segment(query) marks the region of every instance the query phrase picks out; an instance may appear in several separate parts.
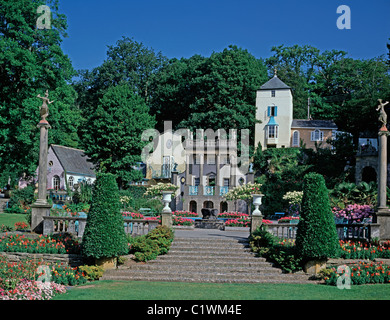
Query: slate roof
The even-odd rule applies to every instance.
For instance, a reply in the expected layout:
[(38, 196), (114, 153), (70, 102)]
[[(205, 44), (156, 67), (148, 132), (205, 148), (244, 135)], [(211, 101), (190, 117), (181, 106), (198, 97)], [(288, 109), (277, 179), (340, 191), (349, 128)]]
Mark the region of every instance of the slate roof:
[(274, 77), (260, 87), (259, 90), (267, 90), (284, 89), (292, 89), (288, 86), (275, 75)]
[(93, 169), (93, 164), (87, 160), (90, 160), (85, 154), (83, 150), (68, 147), (57, 145), (50, 145), (59, 160), (61, 164), (64, 169), (69, 174), (78, 174), (93, 177), (97, 177)]
[(291, 128), (313, 128), (332, 129), (336, 129), (338, 128), (334, 121), (330, 120), (316, 120), (298, 119), (294, 119), (292, 122)]

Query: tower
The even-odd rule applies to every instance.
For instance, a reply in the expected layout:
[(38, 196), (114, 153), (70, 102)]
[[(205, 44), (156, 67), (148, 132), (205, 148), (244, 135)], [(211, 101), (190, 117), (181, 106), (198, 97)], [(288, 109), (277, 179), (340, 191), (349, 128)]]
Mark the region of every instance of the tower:
[(255, 147), (257, 147), (259, 142), (262, 144), (262, 149), (273, 148), (290, 147), (291, 141), (291, 126), (293, 118), (293, 100), (291, 88), (281, 81), (278, 77), (275, 70), (274, 77), (264, 84), (257, 90), (256, 97), (256, 119), (262, 122), (255, 125)]

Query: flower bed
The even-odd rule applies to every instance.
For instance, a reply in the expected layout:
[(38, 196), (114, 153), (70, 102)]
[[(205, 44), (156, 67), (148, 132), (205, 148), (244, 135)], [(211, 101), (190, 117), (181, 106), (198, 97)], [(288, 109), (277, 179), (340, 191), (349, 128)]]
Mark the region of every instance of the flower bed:
[[(36, 261), (36, 259), (26, 260), (19, 262), (10, 262), (4, 257), (0, 255), (0, 300), (45, 300), (50, 299), (54, 296), (66, 292), (65, 285), (77, 285), (87, 282), (85, 275), (76, 268), (72, 268), (66, 265), (57, 263), (47, 264), (41, 261)], [(45, 275), (46, 270), (50, 274)]]
[(346, 278), (350, 279), (350, 285), (359, 285), (373, 283), (390, 283), (390, 266), (384, 265), (383, 263), (365, 262), (360, 262), (360, 263), (353, 265), (348, 268), (344, 268), (342, 272), (338, 273), (336, 268), (327, 269), (324, 271), (322, 273), (325, 284), (337, 286), (338, 280), (343, 275), (343, 284)]
[(194, 220), (188, 218), (182, 217), (173, 216), (173, 225), (176, 226), (193, 226), (194, 224)]
[(340, 249), (338, 255), (338, 257), (346, 259), (367, 259), (372, 260), (376, 258), (390, 258), (390, 242), (386, 242), (381, 245), (371, 245), (366, 243), (340, 240)]
[(134, 219), (144, 219), (144, 217), (141, 213), (127, 212), (122, 212), (122, 216), (125, 217), (130, 217)]
[(299, 221), (299, 217), (294, 217), (291, 216), (287, 217), (283, 217), (279, 219), (278, 218), (278, 223), (291, 223), (291, 221)]
[(23, 235), (6, 235), (0, 238), (0, 252), (16, 252), (39, 253), (59, 254), (74, 253), (80, 253), (80, 245), (77, 240), (73, 240), (70, 236), (66, 235), (42, 236), (36, 239), (31, 239)]
[(188, 211), (180, 210), (176, 211), (172, 211), (174, 212), (172, 214), (178, 217), (190, 217), (194, 218), (199, 217), (197, 213)]
[(374, 212), (374, 208), (372, 206), (368, 205), (361, 205), (356, 204), (352, 205), (347, 205), (344, 210), (336, 207), (332, 208), (335, 218), (339, 219), (343, 219), (346, 218), (349, 224), (354, 222), (359, 223), (363, 221), (363, 219), (368, 218), (372, 218)]

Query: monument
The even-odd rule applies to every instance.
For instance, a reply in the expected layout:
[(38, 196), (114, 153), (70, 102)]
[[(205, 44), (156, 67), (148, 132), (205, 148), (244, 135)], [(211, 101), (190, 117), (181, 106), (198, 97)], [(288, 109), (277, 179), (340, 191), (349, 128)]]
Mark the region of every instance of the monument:
[(33, 232), (39, 233), (43, 233), (43, 216), (49, 216), (50, 212), (51, 205), (48, 204), (47, 199), (47, 166), (48, 144), (48, 129), (51, 128), (50, 125), (46, 119), (49, 114), (49, 110), (48, 105), (53, 103), (55, 101), (50, 101), (48, 97), (49, 94), (47, 89), (45, 95), (46, 96), (42, 97), (38, 94), (38, 98), (42, 99), (42, 105), (40, 108), (40, 113), (41, 119), (37, 126), (40, 130), (40, 139), (39, 162), (38, 185), (38, 197), (35, 203), (31, 206), (32, 210), (31, 228)]
[(377, 111), (380, 111), (379, 120), (382, 124), (381, 128), (380, 128), (378, 133), (379, 139), (379, 152), (378, 163), (379, 173), (378, 196), (378, 205), (376, 214), (377, 222), (380, 226), (379, 236), (381, 241), (390, 239), (390, 211), (387, 205), (387, 196), (386, 192), (387, 186), (387, 138), (390, 134), (387, 128), (387, 115), (384, 108), (389, 102), (382, 103), (382, 99), (378, 99), (379, 103)]

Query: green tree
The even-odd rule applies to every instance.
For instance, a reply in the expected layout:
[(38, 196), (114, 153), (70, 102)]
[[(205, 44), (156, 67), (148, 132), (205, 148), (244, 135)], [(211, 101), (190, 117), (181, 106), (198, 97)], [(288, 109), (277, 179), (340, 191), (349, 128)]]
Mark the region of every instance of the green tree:
[(154, 127), (155, 123), (154, 117), (149, 114), (148, 108), (142, 98), (132, 92), (127, 84), (110, 87), (99, 101), (96, 110), (88, 119), (88, 127), (83, 128), (83, 143), (85, 152), (97, 168), (116, 175), (118, 184), (120, 188), (127, 182), (137, 180), (143, 177), (139, 170), (133, 169), (141, 160), (141, 152), (146, 143), (141, 141), (142, 132), (147, 129)]
[(50, 99), (56, 101), (49, 106), (50, 112), (48, 120), (52, 128), (49, 135), (49, 143), (63, 144), (74, 147), (78, 145), (78, 138), (77, 131), (79, 112), (75, 105), (76, 94), (69, 82), (75, 72), (69, 59), (62, 51), (60, 46), (67, 27), (66, 17), (59, 13), (58, 0), (46, 1), (51, 10), (51, 29), (37, 29), (36, 22), (38, 17), (37, 8), (46, 2), (29, 0), (11, 1), (0, 0), (0, 149), (0, 165), (2, 171), (14, 177), (19, 177), (23, 174), (32, 175), (35, 171), (38, 162), (39, 142), (39, 131), (36, 126), (40, 119), (39, 108), (42, 102), (35, 97), (39, 94), (43, 95), (48, 88), (50, 95)]
[[(154, 100), (153, 109), (156, 115), (160, 127), (163, 120), (172, 120), (175, 127), (195, 129), (203, 128), (216, 130), (220, 128), (229, 129), (248, 129), (253, 133), (256, 120), (255, 116), (256, 112), (255, 100), (256, 96), (256, 90), (263, 83), (267, 81), (266, 70), (262, 60), (256, 58), (247, 51), (236, 46), (230, 46), (221, 52), (215, 52), (207, 58), (196, 55), (188, 59), (174, 60), (166, 67), (162, 69), (157, 78), (156, 96)], [(176, 113), (182, 118), (171, 119)]]
[[(80, 80), (74, 83), (74, 86), (79, 95), (78, 102), (85, 115), (87, 115), (94, 112), (99, 100), (111, 87), (119, 85), (127, 84), (131, 91), (143, 99), (148, 106), (155, 89), (155, 78), (157, 73), (167, 62), (167, 58), (162, 55), (161, 52), (156, 52), (151, 48), (147, 48), (141, 43), (127, 37), (123, 37), (113, 46), (107, 46), (107, 58), (102, 65), (90, 70), (79, 70)], [(89, 124), (87, 119), (86, 125)]]
[(115, 175), (104, 173), (98, 173), (93, 194), (93, 200), (88, 215), (84, 233), (82, 240), (82, 252), (85, 257), (97, 259), (115, 257), (129, 253), (126, 236), (123, 226), (123, 218), (120, 212), (119, 190), (115, 180)]
[(301, 210), (301, 215), (298, 227), (296, 239), (296, 245), (297, 253), (302, 257), (303, 261), (327, 259), (328, 258), (334, 256), (339, 246), (338, 236), (330, 204), (328, 191), (325, 185), (325, 180), (320, 174), (314, 173), (310, 173), (304, 176), (303, 195)]

